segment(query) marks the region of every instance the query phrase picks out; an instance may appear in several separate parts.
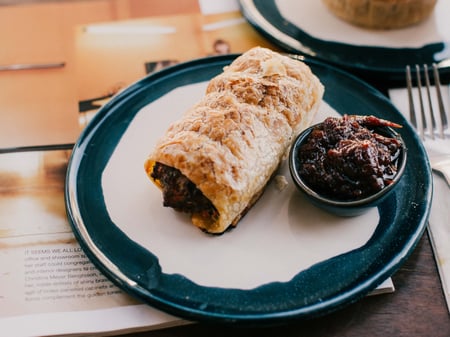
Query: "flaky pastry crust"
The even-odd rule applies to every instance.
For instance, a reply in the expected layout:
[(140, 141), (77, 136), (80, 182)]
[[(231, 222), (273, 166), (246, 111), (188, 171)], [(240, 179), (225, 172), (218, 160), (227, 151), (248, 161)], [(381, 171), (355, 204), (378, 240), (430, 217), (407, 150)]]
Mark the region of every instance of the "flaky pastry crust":
[(210, 81), (204, 97), (169, 127), (145, 162), (145, 169), (150, 177), (156, 162), (178, 169), (185, 176), (210, 200), (219, 213), (218, 219), (210, 219), (199, 213), (193, 213), (191, 219), (193, 224), (209, 233), (222, 233), (230, 226), (234, 226), (259, 197), (277, 168), (296, 135), (302, 130), (310, 125), (322, 99), (324, 87), (306, 64), (264, 48), (256, 47), (240, 56), (220, 74)]

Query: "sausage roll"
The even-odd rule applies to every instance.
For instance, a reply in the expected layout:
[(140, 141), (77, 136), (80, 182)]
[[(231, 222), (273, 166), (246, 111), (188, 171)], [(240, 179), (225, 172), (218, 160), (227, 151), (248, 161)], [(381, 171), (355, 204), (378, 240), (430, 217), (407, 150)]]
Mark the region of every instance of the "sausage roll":
[(209, 82), (205, 96), (169, 127), (145, 162), (145, 170), (151, 180), (162, 190), (164, 206), (189, 213), (193, 224), (209, 233), (222, 233), (231, 226), (235, 226), (261, 195), (268, 182), (276, 170), (296, 135), (310, 124), (322, 99), (324, 87), (306, 64), (264, 48), (256, 47), (241, 55)]

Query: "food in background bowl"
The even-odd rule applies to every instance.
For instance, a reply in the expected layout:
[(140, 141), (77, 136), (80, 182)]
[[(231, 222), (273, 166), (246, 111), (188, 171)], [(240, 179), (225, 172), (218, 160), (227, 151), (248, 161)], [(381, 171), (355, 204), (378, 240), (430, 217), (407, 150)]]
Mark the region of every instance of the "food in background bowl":
[(320, 207), (337, 214), (349, 216), (360, 214), (384, 200), (401, 178), (406, 164), (406, 148), (401, 137), (393, 128), (402, 127), (397, 124), (371, 116), (345, 116), (338, 118), (329, 117), (322, 122), (307, 129), (298, 136), (291, 149), (289, 159), (290, 172), (297, 187), (315, 204)]
[(341, 19), (355, 25), (373, 29), (394, 29), (401, 28), (416, 24), (423, 21), (430, 16), (436, 4), (437, 0), (322, 0), (323, 2), (332, 13)]

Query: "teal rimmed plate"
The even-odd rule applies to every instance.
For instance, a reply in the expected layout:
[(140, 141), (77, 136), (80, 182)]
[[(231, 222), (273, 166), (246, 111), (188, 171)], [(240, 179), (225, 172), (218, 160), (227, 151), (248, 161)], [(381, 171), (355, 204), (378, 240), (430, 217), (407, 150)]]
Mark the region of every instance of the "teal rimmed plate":
[[(405, 82), (405, 65), (419, 65), (437, 63), (443, 77), (450, 75), (450, 33), (448, 21), (445, 17), (448, 6), (445, 2), (437, 3), (436, 12), (424, 25), (410, 27), (401, 30), (381, 31), (364, 29), (342, 22), (330, 14), (324, 4), (316, 0), (297, 1), (293, 0), (239, 0), (243, 15), (254, 28), (274, 44), (290, 52), (303, 54), (334, 65), (368, 79), (376, 79), (397, 84)], [(305, 18), (297, 21), (296, 17)], [(423, 41), (417, 45), (418, 40)], [(320, 29), (320, 33), (314, 30)]]
[(291, 183), (282, 191), (269, 186), (264, 195), (235, 229), (220, 236), (209, 236), (195, 228), (186, 217), (162, 206), (160, 193), (145, 177), (143, 163), (154, 142), (164, 131), (170, 121), (180, 115), (185, 107), (202, 95), (201, 87), (233, 60), (236, 55), (200, 59), (170, 67), (140, 80), (117, 95), (101, 109), (82, 133), (74, 148), (68, 167), (65, 195), (68, 219), (81, 246), (98, 269), (125, 291), (152, 306), (190, 320), (243, 324), (277, 324), (326, 314), (358, 300), (374, 289), (398, 269), (411, 253), (424, 231), (432, 195), (431, 172), (423, 146), (413, 130), (388, 99), (367, 84), (346, 73), (316, 61), (305, 60), (326, 87), (323, 113), (373, 114), (404, 125), (401, 133), (408, 149), (408, 163), (403, 177), (392, 196), (363, 218), (354, 221), (325, 215), (301, 198)]

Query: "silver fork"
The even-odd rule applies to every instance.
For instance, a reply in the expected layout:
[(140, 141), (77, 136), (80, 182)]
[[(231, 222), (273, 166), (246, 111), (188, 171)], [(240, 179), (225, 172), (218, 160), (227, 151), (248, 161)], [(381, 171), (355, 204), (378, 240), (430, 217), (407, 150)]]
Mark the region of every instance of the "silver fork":
[[(436, 95), (436, 100), (433, 100), (431, 92), (432, 92), (429, 75), (429, 70), (426, 64), (423, 67), (423, 73), (424, 81), (422, 81), (421, 70), (420, 65), (415, 65), (416, 77), (416, 83), (420, 109), (418, 114), (415, 108), (411, 69), (409, 65), (406, 66), (406, 81), (408, 92), (408, 96), (410, 111), (410, 120), (413, 125), (424, 142), (433, 170), (440, 172), (445, 178), (450, 187), (450, 154), (448, 151), (446, 155), (435, 155), (431, 150), (430, 143), (438, 142), (446, 139), (450, 140), (450, 136), (446, 136), (445, 132), (448, 128), (449, 118), (443, 100), (438, 68), (436, 64), (432, 64), (432, 69), (434, 84)], [(450, 147), (450, 142), (447, 144), (440, 144), (440, 146)], [(426, 98), (428, 104), (426, 109), (424, 102)], [(427, 92), (424, 95), (423, 91)]]

